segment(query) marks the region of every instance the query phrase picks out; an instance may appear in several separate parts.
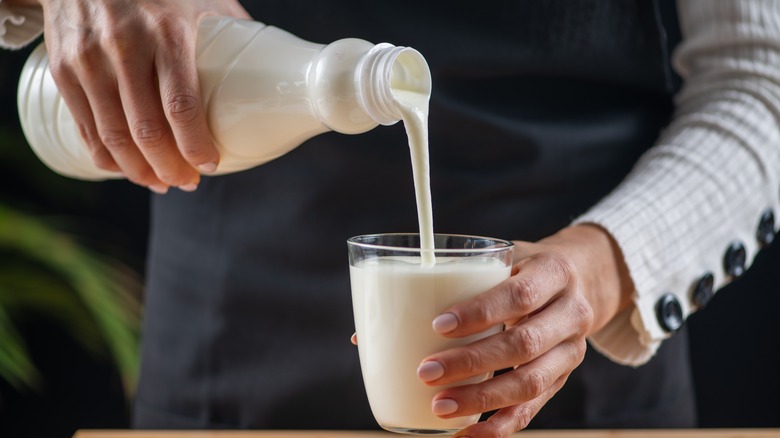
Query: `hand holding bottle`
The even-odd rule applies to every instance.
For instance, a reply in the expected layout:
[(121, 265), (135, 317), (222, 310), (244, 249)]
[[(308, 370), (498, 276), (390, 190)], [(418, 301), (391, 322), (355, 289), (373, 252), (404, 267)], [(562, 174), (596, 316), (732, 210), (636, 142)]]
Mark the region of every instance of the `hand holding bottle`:
[(210, 137), (200, 97), (195, 54), (198, 21), (205, 15), (215, 15), (250, 18), (237, 0), (76, 0), (62, 1), (40, 0), (10, 0), (19, 5), (39, 3), (44, 9), (45, 41), (53, 76), (97, 167), (121, 173), (133, 182), (163, 194), (171, 185), (190, 191), (197, 187), (200, 172), (209, 173), (215, 169), (220, 157)]
[[(49, 55), (44, 44), (32, 51), (21, 72), (17, 99), (21, 124), (31, 148), (48, 167), (64, 176), (87, 180), (126, 178), (162, 193), (172, 184), (186, 190), (195, 190), (200, 172), (218, 175), (249, 169), (280, 157), (312, 137), (330, 130), (349, 135), (366, 132), (380, 125), (392, 125), (401, 119), (394, 90), (430, 95), (431, 83), (427, 62), (417, 50), (385, 43), (376, 44), (357, 38), (343, 38), (327, 44), (306, 41), (284, 30), (253, 20), (204, 11), (194, 24), (169, 12), (150, 12), (156, 21), (172, 20), (177, 24), (138, 26), (150, 45), (163, 35), (180, 38), (184, 48), (147, 49), (126, 38), (103, 47), (96, 43), (92, 57), (54, 46), (69, 56)], [(153, 19), (143, 13), (138, 19), (143, 23)]]

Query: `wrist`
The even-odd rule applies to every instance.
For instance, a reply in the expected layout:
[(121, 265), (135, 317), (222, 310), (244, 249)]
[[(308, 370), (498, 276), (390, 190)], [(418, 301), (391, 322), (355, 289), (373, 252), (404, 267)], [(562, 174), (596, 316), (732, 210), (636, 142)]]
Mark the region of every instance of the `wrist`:
[(540, 242), (554, 245), (573, 262), (583, 293), (593, 309), (594, 322), (588, 335), (597, 332), (619, 313), (631, 305), (634, 286), (620, 247), (611, 235), (603, 228), (594, 224), (579, 224), (565, 228)]

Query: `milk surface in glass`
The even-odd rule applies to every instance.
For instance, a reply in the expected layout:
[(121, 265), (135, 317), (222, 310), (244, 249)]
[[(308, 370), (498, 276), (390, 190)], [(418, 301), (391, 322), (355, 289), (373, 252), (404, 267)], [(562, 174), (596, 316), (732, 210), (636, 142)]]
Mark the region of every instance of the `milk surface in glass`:
[[(364, 382), (373, 414), (380, 425), (388, 430), (408, 432), (422, 431), (448, 433), (461, 429), (476, 422), (480, 415), (442, 419), (433, 414), (431, 405), (434, 395), (448, 386), (428, 386), (417, 377), (416, 371), (422, 359), (431, 354), (471, 342), (501, 330), (500, 326), (471, 337), (449, 339), (432, 331), (431, 321), (449, 306), (482, 293), (509, 277), (511, 267), (501, 260), (488, 257), (438, 257), (433, 266), (424, 264), (419, 257), (385, 257), (364, 260), (350, 268), (352, 295), (360, 359)], [(480, 382), (488, 378), (487, 373), (449, 386)]]

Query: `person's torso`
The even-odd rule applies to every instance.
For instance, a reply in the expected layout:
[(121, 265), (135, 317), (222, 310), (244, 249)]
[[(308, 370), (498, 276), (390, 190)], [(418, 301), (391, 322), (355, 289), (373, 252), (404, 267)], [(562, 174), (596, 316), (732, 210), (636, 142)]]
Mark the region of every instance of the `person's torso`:
[[(375, 428), (363, 391), (356, 350), (348, 341), (353, 329), (345, 239), (363, 233), (416, 231), (418, 227), (409, 152), (401, 123), (352, 136), (326, 132), (286, 155), (255, 169), (227, 176), (205, 177), (196, 193), (171, 192), (154, 198), (141, 381), (136, 408), (136, 425), (146, 427)], [(643, 151), (650, 147), (669, 117), (676, 81), (668, 62), (676, 31), (672, 1), (524, 0), (461, 5), (420, 2), (265, 1), (244, 3), (256, 20), (285, 29), (307, 40), (324, 43), (347, 37), (414, 47), (426, 57), (432, 72), (433, 88), (430, 111), (430, 164), (435, 231), (484, 235), (510, 239), (535, 240), (561, 229), (617, 185)], [(591, 350), (565, 386), (531, 424), (536, 427), (692, 426), (692, 403), (684, 334), (669, 340), (652, 362), (639, 370), (615, 365)]]

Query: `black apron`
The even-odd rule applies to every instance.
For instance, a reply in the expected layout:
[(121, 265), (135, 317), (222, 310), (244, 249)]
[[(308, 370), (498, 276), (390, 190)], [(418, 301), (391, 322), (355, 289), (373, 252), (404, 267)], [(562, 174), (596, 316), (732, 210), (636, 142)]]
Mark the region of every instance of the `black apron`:
[[(328, 133), (309, 140), (289, 154), (255, 169), (225, 176), (205, 177), (196, 193), (172, 192), (154, 197), (140, 379), (133, 425), (143, 428), (377, 429), (365, 397), (356, 349), (349, 341), (353, 326), (345, 240), (362, 233), (417, 231), (418, 226), (407, 140), (401, 123), (356, 136)], [(430, 158), (435, 230), (533, 241), (559, 230), (616, 186), (669, 120), (677, 79), (670, 68), (669, 51), (679, 37), (672, 0), (528, 0), (469, 4), (432, 2), (282, 1), (244, 2), (255, 18), (321, 44), (349, 36), (417, 48), (427, 59), (433, 76), (430, 116)], [(653, 361), (637, 369), (614, 364), (592, 349), (564, 387), (537, 416), (530, 427), (694, 427), (695, 413), (686, 337), (683, 331), (665, 342)]]

